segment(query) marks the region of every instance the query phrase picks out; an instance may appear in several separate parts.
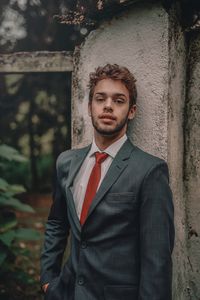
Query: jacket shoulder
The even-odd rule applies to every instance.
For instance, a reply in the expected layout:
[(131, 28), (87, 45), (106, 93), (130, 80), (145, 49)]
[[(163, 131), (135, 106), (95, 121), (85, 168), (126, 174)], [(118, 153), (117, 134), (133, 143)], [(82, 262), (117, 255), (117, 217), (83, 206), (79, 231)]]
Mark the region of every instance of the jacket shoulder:
[(71, 150), (66, 150), (60, 153), (57, 159), (57, 164), (56, 162), (57, 166), (58, 166), (67, 160), (69, 160), (73, 157), (76, 152), (76, 149), (69, 149)]
[(88, 147), (78, 148), (80, 149), (74, 149), (66, 150), (60, 153), (57, 159), (56, 163), (56, 167), (59, 168), (62, 166), (67, 164), (70, 163), (74, 156), (76, 156), (80, 152), (84, 151), (84, 152), (88, 149), (89, 149), (90, 146), (86, 146)]
[(132, 161), (137, 161), (138, 170), (139, 169), (145, 170), (144, 171), (145, 173), (150, 171), (151, 170), (160, 166), (163, 166), (168, 169), (167, 164), (167, 162), (163, 159), (153, 155), (147, 152), (136, 146), (134, 146), (134, 150), (132, 153)]

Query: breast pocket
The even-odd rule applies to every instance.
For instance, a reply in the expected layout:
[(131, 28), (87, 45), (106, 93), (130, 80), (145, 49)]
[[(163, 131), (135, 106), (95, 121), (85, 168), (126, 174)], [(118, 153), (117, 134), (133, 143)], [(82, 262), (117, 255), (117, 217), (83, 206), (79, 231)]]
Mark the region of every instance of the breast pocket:
[(106, 198), (109, 203), (113, 203), (118, 205), (119, 203), (119, 205), (128, 204), (136, 204), (136, 197), (134, 193), (132, 192), (124, 192), (122, 193), (109, 193)]

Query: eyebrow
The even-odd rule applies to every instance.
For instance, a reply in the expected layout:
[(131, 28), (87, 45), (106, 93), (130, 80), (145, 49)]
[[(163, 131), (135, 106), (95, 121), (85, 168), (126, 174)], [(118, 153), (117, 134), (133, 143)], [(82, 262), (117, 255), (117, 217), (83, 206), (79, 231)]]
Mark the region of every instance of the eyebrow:
[[(127, 99), (126, 95), (122, 93), (115, 93), (111, 96), (118, 96), (116, 97), (122, 96), (126, 98)], [(107, 94), (103, 92), (98, 92), (96, 93), (95, 94), (95, 95), (99, 95), (106, 96)]]

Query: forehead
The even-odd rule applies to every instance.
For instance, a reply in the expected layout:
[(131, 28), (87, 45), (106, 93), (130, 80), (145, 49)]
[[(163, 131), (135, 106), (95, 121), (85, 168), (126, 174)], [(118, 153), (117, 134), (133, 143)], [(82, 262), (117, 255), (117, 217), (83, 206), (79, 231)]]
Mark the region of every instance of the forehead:
[(99, 81), (96, 85), (94, 89), (94, 95), (98, 93), (105, 93), (109, 95), (112, 94), (122, 94), (129, 98), (129, 92), (124, 83), (120, 80), (115, 80), (108, 78), (107, 79), (103, 79)]

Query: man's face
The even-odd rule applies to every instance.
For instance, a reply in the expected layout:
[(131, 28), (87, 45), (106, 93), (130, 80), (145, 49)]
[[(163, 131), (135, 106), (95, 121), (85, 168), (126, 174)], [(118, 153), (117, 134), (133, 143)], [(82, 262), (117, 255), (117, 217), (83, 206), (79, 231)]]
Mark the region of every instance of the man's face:
[(91, 102), (88, 107), (89, 111), (89, 115), (91, 116), (93, 126), (96, 132), (101, 135), (108, 136), (122, 136), (126, 131), (127, 127), (127, 123), (129, 119), (133, 119), (135, 114), (136, 109), (136, 105), (130, 106), (129, 92), (125, 85), (119, 80), (105, 79), (101, 79), (95, 87), (93, 97)]

